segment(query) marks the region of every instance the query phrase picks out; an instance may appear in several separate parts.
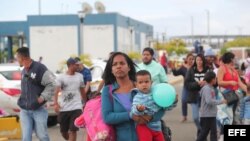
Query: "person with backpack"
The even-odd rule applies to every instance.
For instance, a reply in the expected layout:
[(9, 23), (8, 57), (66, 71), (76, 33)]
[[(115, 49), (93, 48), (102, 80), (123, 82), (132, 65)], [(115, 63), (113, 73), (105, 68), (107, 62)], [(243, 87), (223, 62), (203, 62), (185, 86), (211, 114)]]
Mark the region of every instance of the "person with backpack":
[[(145, 70), (141, 70), (136, 73), (136, 88), (131, 91), (136, 93), (136, 94), (133, 99), (132, 108), (130, 114), (133, 115), (153, 115), (161, 109), (153, 100), (151, 88), (152, 84), (151, 76), (149, 72)], [(149, 122), (146, 124), (136, 124), (136, 129), (139, 141), (164, 141), (164, 137), (162, 132), (161, 129), (161, 121), (159, 120), (160, 121), (155, 121)]]
[[(78, 65), (77, 67), (77, 62), (78, 61), (73, 58), (69, 58), (67, 61), (68, 71), (64, 74), (59, 75), (56, 81), (57, 83), (57, 87), (55, 93), (55, 98), (54, 102), (55, 104), (54, 108), (57, 113), (59, 112), (58, 119), (58, 120), (60, 124), (60, 131), (62, 136), (65, 140), (76, 141), (77, 137), (77, 131), (79, 130), (74, 124), (75, 119), (81, 115), (82, 113), (82, 106), (83, 108), (82, 101), (87, 101), (87, 97), (85, 93), (85, 87), (83, 78), (82, 74), (78, 73), (77, 71)], [(61, 101), (59, 103), (58, 97), (60, 91), (61, 93), (60, 97)]]
[[(116, 141), (138, 141), (137, 136), (135, 128), (135, 122), (141, 124), (145, 124), (151, 121), (156, 121), (160, 120), (164, 113), (163, 109), (156, 113), (152, 116), (145, 115), (143, 116), (139, 116), (133, 115), (131, 120), (130, 115), (132, 104), (132, 100), (134, 96), (131, 92), (132, 89), (136, 87), (134, 85), (136, 72), (134, 63), (125, 53), (119, 52), (115, 52), (109, 59), (106, 66), (103, 77), (105, 82), (105, 85), (102, 91), (102, 96), (101, 94), (102, 102), (102, 114), (104, 122), (113, 126), (115, 130), (116, 134)], [(110, 91), (111, 93), (112, 98), (110, 98)]]
[(163, 52), (162, 56), (160, 58), (160, 63), (164, 69), (167, 75), (168, 73), (168, 60), (165, 52)]

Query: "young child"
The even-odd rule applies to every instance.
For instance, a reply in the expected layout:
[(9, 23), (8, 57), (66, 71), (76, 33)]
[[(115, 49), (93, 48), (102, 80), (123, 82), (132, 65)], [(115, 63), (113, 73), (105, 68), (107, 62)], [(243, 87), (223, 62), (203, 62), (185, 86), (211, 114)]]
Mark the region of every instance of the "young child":
[(247, 94), (243, 99), (240, 106), (240, 119), (242, 119), (242, 124), (245, 125), (249, 125), (250, 123), (250, 86), (248, 83), (247, 88)]
[[(152, 115), (160, 110), (160, 107), (156, 105), (152, 98), (151, 87), (152, 83), (151, 76), (149, 72), (145, 70), (141, 70), (136, 73), (136, 88), (137, 89), (133, 90), (137, 92), (133, 99), (132, 108), (130, 114), (130, 116), (135, 115), (142, 115), (146, 114), (148, 115)], [(164, 141), (164, 137), (162, 132), (161, 129), (161, 122), (160, 120), (158, 121), (150, 122), (146, 124), (138, 124), (136, 125), (136, 129), (139, 141)]]
[(198, 136), (197, 141), (205, 141), (207, 137), (209, 132), (210, 132), (210, 140), (213, 141), (217, 141), (217, 136), (216, 121), (217, 109), (217, 105), (221, 104), (226, 103), (226, 100), (219, 100), (221, 101), (216, 100), (216, 97), (213, 85), (216, 84), (216, 75), (214, 72), (210, 71), (206, 73), (204, 79), (205, 80), (207, 84), (205, 84), (202, 88), (200, 92), (201, 96), (201, 105), (199, 113), (200, 119), (201, 131)]

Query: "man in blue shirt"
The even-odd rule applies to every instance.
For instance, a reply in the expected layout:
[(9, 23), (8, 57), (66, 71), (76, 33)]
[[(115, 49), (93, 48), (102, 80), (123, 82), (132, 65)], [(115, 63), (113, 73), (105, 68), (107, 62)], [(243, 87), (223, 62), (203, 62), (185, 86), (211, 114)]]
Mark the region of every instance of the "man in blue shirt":
[(75, 60), (77, 61), (78, 67), (78, 72), (82, 74), (83, 76), (85, 87), (85, 93), (86, 93), (88, 98), (92, 97), (90, 95), (91, 92), (90, 85), (90, 84), (92, 80), (92, 78), (91, 71), (83, 65), (83, 64), (80, 59), (81, 58), (76, 57)]

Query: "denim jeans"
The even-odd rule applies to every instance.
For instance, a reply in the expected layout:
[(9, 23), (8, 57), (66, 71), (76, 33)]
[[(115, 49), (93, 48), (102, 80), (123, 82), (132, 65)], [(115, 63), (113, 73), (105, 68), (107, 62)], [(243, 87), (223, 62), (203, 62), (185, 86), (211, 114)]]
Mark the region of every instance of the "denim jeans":
[(50, 141), (47, 130), (47, 125), (48, 113), (46, 109), (43, 106), (36, 110), (29, 110), (21, 109), (20, 116), (21, 125), (22, 131), (22, 141), (32, 141), (32, 134), (33, 130), (34, 130), (37, 136), (40, 141)]
[(193, 103), (191, 104), (192, 108), (192, 116), (195, 124), (197, 128), (198, 132), (202, 129), (201, 128), (199, 116), (199, 108), (198, 103)]
[(183, 87), (182, 94), (182, 100), (181, 98), (182, 102), (182, 114), (183, 116), (187, 116), (188, 112), (188, 105), (187, 100), (188, 92), (185, 87)]

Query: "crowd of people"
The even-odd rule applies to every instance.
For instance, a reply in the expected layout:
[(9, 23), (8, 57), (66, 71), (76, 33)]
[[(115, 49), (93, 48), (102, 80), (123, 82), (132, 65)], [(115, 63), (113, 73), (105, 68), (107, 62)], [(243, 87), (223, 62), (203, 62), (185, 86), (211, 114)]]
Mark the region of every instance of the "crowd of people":
[[(210, 141), (216, 141), (219, 139), (223, 140), (223, 126), (227, 124), (245, 124), (249, 125), (249, 96), (250, 91), (250, 87), (248, 82), (249, 76), (248, 77), (249, 71), (245, 68), (249, 67), (248, 59), (243, 63), (241, 69), (239, 68), (234, 54), (230, 52), (225, 52), (222, 56), (218, 57), (211, 49), (207, 49), (204, 53), (195, 55), (191, 54), (188, 54), (183, 65), (177, 69), (172, 67), (172, 71), (174, 75), (182, 75), (184, 78), (184, 84), (182, 94), (182, 115), (183, 117), (182, 122), (186, 121), (187, 113), (187, 104), (191, 104), (192, 110), (192, 114), (193, 120), (197, 129), (197, 141), (205, 141), (210, 130)], [(226, 92), (230, 92), (231, 94), (236, 95), (237, 99), (233, 103), (226, 98), (225, 95)], [(250, 52), (248, 56), (250, 57)]]
[[(168, 83), (167, 73), (169, 71), (165, 54), (160, 58), (160, 62), (155, 61), (154, 55), (155, 53), (152, 48), (145, 48), (142, 52), (142, 63), (136, 65), (133, 61), (127, 54), (120, 52), (112, 52), (109, 56), (102, 78), (103, 79), (95, 95), (101, 93), (101, 108), (103, 121), (115, 129), (115, 141), (162, 141), (166, 140), (162, 129), (164, 124), (162, 118), (167, 110), (171, 110), (175, 105), (178, 99), (169, 108), (164, 108), (157, 105), (152, 98), (152, 87), (161, 83)], [(184, 77), (184, 81), (181, 99), (182, 109), (182, 117), (181, 122), (187, 122), (187, 110), (189, 103), (192, 108), (192, 114), (195, 125), (197, 129), (197, 141), (205, 141), (209, 132), (211, 141), (217, 141), (219, 137), (217, 133), (218, 129), (223, 132), (223, 125), (228, 124), (249, 124), (250, 120), (250, 86), (247, 85), (249, 81), (242, 81), (247, 79), (242, 78), (235, 67), (234, 54), (230, 52), (225, 53), (218, 60), (212, 50), (208, 50), (201, 54), (188, 53), (183, 64), (180, 68), (171, 67), (174, 76), (180, 75)], [(67, 61), (67, 72), (56, 77), (42, 63), (34, 61), (30, 57), (28, 48), (22, 47), (17, 50), (17, 60), (21, 66), (23, 66), (21, 86), (22, 92), (18, 104), (21, 108), (20, 116), (22, 131), (22, 141), (32, 141), (32, 132), (35, 131), (38, 138), (42, 141), (50, 141), (47, 129), (47, 122), (48, 114), (43, 104), (53, 97), (55, 105), (54, 108), (58, 115), (58, 121), (60, 125), (60, 131), (63, 138), (70, 141), (76, 141), (78, 128), (75, 124), (75, 119), (81, 115), (85, 105), (89, 100), (94, 98), (91, 93), (90, 84), (92, 80), (90, 70), (84, 66), (79, 58), (69, 58)], [(233, 116), (227, 115), (228, 123), (218, 114), (220, 104), (231, 110)], [(229, 101), (223, 97), (223, 92), (229, 90), (239, 97), (237, 101), (229, 105)], [(248, 62), (244, 62), (244, 67), (246, 68), (246, 78), (249, 73), (247, 71), (250, 66)], [(91, 141), (89, 135), (87, 141)], [(60, 94), (61, 101), (58, 99)]]

